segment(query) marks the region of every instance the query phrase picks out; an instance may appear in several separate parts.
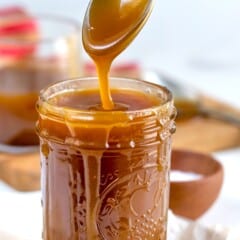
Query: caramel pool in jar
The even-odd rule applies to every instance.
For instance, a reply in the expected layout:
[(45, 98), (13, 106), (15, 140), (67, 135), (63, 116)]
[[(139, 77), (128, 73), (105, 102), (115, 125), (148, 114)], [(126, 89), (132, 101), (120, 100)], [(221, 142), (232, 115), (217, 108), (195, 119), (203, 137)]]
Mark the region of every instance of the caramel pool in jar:
[(41, 92), (38, 104), (39, 119), (37, 125), (38, 133), (40, 137), (43, 205), (44, 225), (43, 240), (76, 240), (80, 239), (97, 240), (110, 240), (114, 239), (127, 240), (165, 240), (169, 192), (169, 176), (171, 145), (171, 135), (175, 128), (174, 124), (175, 110), (170, 92), (165, 88), (139, 80), (129, 79), (111, 79), (111, 93), (116, 108), (108, 111), (102, 109), (97, 79), (86, 78), (82, 79), (70, 80), (53, 85)]

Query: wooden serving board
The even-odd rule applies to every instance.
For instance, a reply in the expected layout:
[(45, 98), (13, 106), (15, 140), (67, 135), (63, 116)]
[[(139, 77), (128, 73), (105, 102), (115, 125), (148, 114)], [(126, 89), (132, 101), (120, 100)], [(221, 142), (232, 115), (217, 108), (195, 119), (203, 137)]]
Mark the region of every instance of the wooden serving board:
[[(173, 136), (173, 147), (183, 149), (196, 151), (208, 153), (210, 152), (222, 150), (235, 147), (240, 146), (240, 127), (235, 125), (230, 124), (219, 120), (198, 116), (184, 121), (176, 122), (176, 126), (177, 128), (176, 132)], [(240, 119), (240, 110), (230, 107), (230, 106), (205, 96), (202, 96), (201, 99), (202, 104), (208, 107), (222, 111), (228, 112), (229, 114), (233, 114)]]
[(176, 132), (173, 136), (173, 147), (179, 149), (183, 149), (197, 151), (206, 153), (225, 149), (240, 146), (240, 130), (235, 127), (225, 123), (219, 121), (214, 119), (205, 119), (200, 117), (198, 118), (192, 119), (187, 122), (181, 123), (177, 123), (177, 128)]
[(0, 179), (15, 189), (21, 191), (30, 191), (39, 190), (40, 188), (40, 157), (38, 152), (36, 152), (36, 153), (12, 155), (3, 153), (0, 154)]
[[(193, 150), (201, 152), (210, 152), (240, 146), (240, 129), (234, 126), (217, 120), (201, 117), (197, 117), (181, 122), (177, 122), (177, 130), (173, 137), (173, 147), (180, 149)], [(16, 155), (10, 155), (1, 153), (0, 156), (0, 179), (19, 191), (31, 191), (40, 189), (40, 164), (39, 153)], [(228, 111), (240, 115), (240, 111), (208, 98), (204, 98), (205, 104), (213, 106), (222, 110)]]

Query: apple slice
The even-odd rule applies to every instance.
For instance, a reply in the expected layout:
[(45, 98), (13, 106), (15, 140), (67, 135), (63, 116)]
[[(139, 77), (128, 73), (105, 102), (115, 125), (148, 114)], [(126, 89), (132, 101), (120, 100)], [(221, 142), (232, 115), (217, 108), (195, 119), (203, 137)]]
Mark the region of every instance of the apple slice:
[(10, 6), (12, 7), (8, 7), (2, 8), (0, 10), (0, 18), (3, 17), (8, 17), (8, 16), (13, 14), (16, 15), (16, 14), (25, 15), (25, 11), (22, 7), (18, 6)]
[(8, 62), (10, 59), (15, 60), (33, 54), (36, 48), (36, 43), (30, 40), (38, 39), (38, 27), (36, 19), (28, 14), (24, 9), (20, 7), (15, 6), (13, 7), (4, 8), (0, 9), (0, 54), (1, 62), (3, 62), (5, 58)]

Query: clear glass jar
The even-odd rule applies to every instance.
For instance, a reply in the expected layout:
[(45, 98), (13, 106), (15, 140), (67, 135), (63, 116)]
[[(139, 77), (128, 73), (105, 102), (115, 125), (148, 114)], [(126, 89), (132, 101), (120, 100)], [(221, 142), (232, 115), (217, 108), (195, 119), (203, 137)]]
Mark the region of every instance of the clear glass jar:
[[(108, 239), (135, 240), (139, 239), (150, 240), (166, 240), (167, 213), (169, 200), (169, 180), (171, 145), (171, 134), (176, 130), (174, 121), (176, 113), (173, 103), (172, 95), (166, 88), (139, 80), (118, 78), (111, 78), (111, 85), (113, 100), (118, 106), (115, 110), (103, 111), (99, 105), (99, 96), (93, 95), (98, 92), (98, 82), (96, 78), (84, 78), (57, 83), (42, 91), (38, 103), (39, 119), (37, 125), (37, 130), (40, 137), (42, 198), (44, 225), (43, 240)], [(84, 96), (79, 98), (77, 94)], [(152, 103), (146, 105), (148, 101)]]
[[(77, 77), (81, 75), (81, 27), (79, 23), (63, 17), (48, 15), (39, 15), (37, 16), (23, 16), (16, 19), (8, 19), (9, 22), (15, 21), (17, 25), (23, 28), (23, 33), (16, 35), (21, 30), (16, 30), (16, 34), (7, 34), (0, 37), (0, 116), (0, 151), (5, 152), (19, 152), (31, 149), (31, 147), (38, 145), (39, 141), (35, 131), (35, 123), (37, 119), (37, 114), (35, 106), (38, 96), (40, 90), (48, 85), (60, 80), (68, 78)], [(25, 28), (29, 28), (28, 33), (27, 31)]]

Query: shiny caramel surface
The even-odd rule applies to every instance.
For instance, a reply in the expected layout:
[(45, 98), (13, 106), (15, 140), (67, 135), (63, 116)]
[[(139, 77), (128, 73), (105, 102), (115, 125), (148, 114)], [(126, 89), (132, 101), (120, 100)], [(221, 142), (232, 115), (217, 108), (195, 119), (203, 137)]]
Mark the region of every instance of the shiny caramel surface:
[(107, 0), (103, 1), (99, 0), (93, 0), (90, 4), (88, 10), (86, 14), (86, 19), (84, 23), (83, 34), (83, 42), (86, 50), (92, 57), (96, 58), (104, 55), (105, 57), (107, 56), (113, 58), (118, 55), (121, 51), (125, 49), (137, 34), (139, 30), (138, 28), (141, 23), (142, 19), (148, 14), (149, 6), (149, 0), (137, 0), (133, 1), (119, 0)]
[[(82, 90), (70, 92), (54, 96), (52, 99), (49, 99), (49, 103), (51, 103), (59, 107), (69, 108), (81, 110), (86, 110), (105, 111), (101, 106), (101, 101), (99, 91), (98, 89), (91, 89), (89, 90)], [(155, 96), (154, 96), (141, 92), (132, 90), (124, 89), (111, 89), (111, 94), (116, 106), (112, 111), (121, 110), (127, 111), (131, 111), (145, 109), (160, 105), (163, 101)]]

